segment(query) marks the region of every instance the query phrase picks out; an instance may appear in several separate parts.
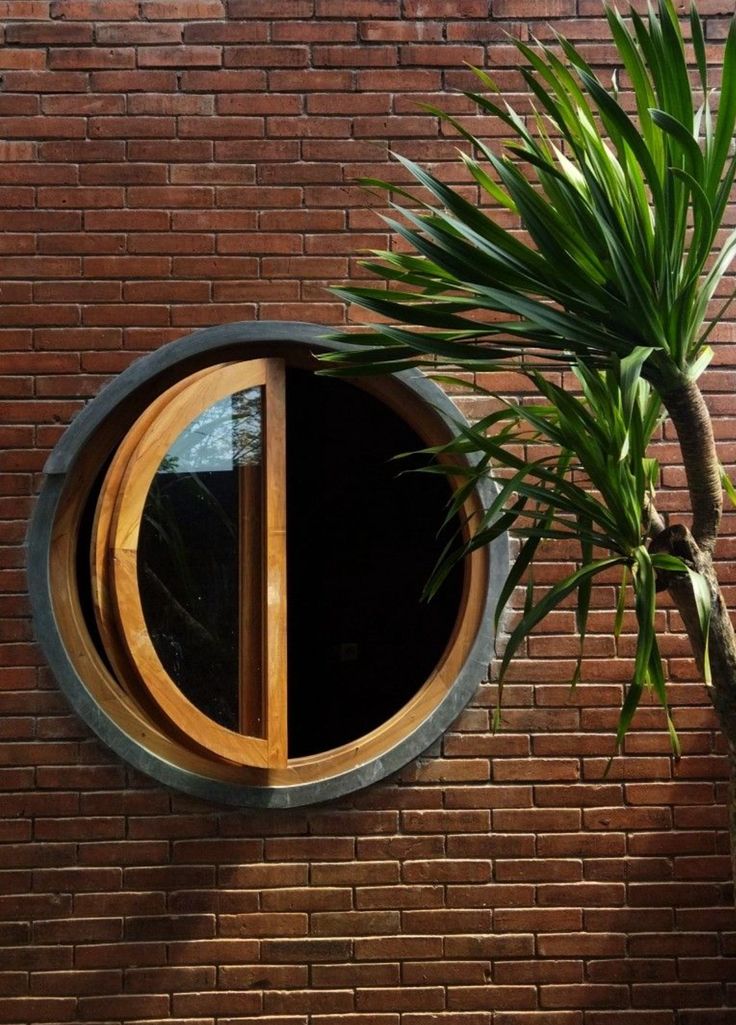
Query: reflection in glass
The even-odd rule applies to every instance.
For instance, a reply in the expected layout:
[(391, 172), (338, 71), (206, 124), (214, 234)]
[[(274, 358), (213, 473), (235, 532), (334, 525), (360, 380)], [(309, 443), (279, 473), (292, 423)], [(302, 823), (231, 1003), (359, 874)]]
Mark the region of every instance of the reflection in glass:
[[(260, 513), (257, 507), (246, 531), (241, 513), (243, 505), (261, 497), (262, 389), (253, 387), (226, 398), (207, 408), (180, 433), (160, 464), (146, 499), (138, 546), (138, 578), (144, 614), (153, 645), (168, 674), (194, 706), (216, 722), (231, 729), (240, 730), (246, 713), (240, 706), (240, 652), (244, 618), (239, 596), (248, 567), (260, 567)], [(250, 672), (260, 674), (260, 647), (249, 644)], [(259, 710), (251, 708), (248, 717), (252, 733), (259, 729)]]

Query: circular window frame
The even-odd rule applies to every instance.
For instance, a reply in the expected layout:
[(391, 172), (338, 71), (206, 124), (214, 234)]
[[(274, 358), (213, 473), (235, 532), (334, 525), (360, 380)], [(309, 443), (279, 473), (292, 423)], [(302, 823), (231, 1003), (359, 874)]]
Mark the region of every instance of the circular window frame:
[[(114, 380), (77, 416), (48, 459), (28, 536), (28, 575), (36, 636), (56, 678), (73, 707), (99, 738), (135, 768), (171, 787), (205, 799), (248, 807), (292, 807), (328, 800), (367, 786), (399, 770), (440, 738), (471, 699), (487, 672), (493, 646), (493, 611), (508, 570), (508, 543), (505, 535), (467, 558), (463, 595), (448, 650), (414, 697), (382, 726), (358, 740), (324, 753), (290, 760), (286, 769), (256, 769), (212, 760), (156, 726), (143, 699), (122, 690), (92, 642), (82, 611), (77, 584), (75, 540), (85, 503), (101, 467), (133, 423), (162, 393), (191, 375), (216, 364), (273, 357), (285, 358), (288, 364), (313, 369), (316, 352), (346, 348), (326, 339), (327, 327), (285, 322), (233, 323), (196, 332), (141, 358)], [(442, 389), (415, 370), (353, 381), (400, 415), (427, 444), (441, 444), (456, 434), (464, 419)], [(468, 510), (476, 514), (493, 499), (494, 485), (488, 479), (473, 492)]]
[[(278, 726), (275, 737), (258, 737), (220, 725), (190, 701), (165, 669), (148, 628), (138, 577), (139, 538), (147, 496), (161, 462), (177, 436), (193, 420), (213, 404), (240, 390), (262, 385), (267, 395), (267, 419), (280, 424), (281, 445), (266, 445), (268, 489), (274, 488), (283, 501), (268, 501), (266, 535), (283, 540), (265, 553), (269, 568), (268, 591), (279, 595), (286, 591), (285, 534), (284, 361), (251, 359), (216, 365), (189, 376), (163, 393), (157, 401), (136, 421), (117, 449), (98, 498), (92, 543), (94, 601), (98, 609), (97, 622), (106, 652), (114, 652), (117, 680), (132, 697), (143, 688), (144, 697), (149, 696), (168, 724), (212, 757), (240, 765), (265, 767), (287, 763), (285, 682), (286, 670), (284, 646), (286, 627), (283, 602), (275, 601), (275, 616), (281, 631), (272, 637), (270, 615), (265, 630), (271, 685), (266, 687)], [(125, 653), (119, 657), (121, 639)]]

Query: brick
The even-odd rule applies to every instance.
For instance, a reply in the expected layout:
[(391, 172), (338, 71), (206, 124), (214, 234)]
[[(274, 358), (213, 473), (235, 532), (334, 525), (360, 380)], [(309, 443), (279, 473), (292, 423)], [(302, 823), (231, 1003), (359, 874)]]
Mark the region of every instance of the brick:
[(177, 966), (166, 968), (130, 968), (125, 973), (125, 984), (128, 991), (146, 993), (154, 989), (162, 989), (168, 991), (184, 991), (196, 989), (213, 989), (217, 971), (211, 966), (196, 967), (184, 966)]
[(460, 985), (464, 984), (473, 985), (486, 983), (490, 975), (490, 964), (486, 962), (449, 961), (445, 960), (440, 962), (406, 962), (401, 966), (403, 983), (409, 985), (455, 984)]
[(169, 271), (169, 261), (167, 257), (138, 255), (134, 257), (104, 256), (106, 257), (89, 256), (85, 258), (85, 273), (91, 277), (97, 278), (120, 277), (126, 278), (135, 277), (154, 277), (163, 276)]
[(302, 1009), (317, 1012), (344, 1012), (353, 1010), (355, 1002), (354, 994), (348, 990), (311, 990), (297, 991), (268, 992), (264, 994), (264, 1007), (267, 1012), (281, 1014)]
[(166, 160), (176, 162), (181, 161), (204, 160), (208, 161), (212, 159), (213, 143), (203, 140), (169, 140), (141, 139), (128, 142), (128, 155), (131, 160)]
[(172, 1000), (173, 1012), (176, 1017), (188, 1016), (195, 1017), (200, 1017), (204, 1015), (243, 1014), (257, 1013), (261, 1010), (262, 1004), (261, 994), (257, 992), (231, 992), (224, 991), (204, 993), (175, 993)]
[(186, 43), (228, 43), (266, 41), (269, 35), (267, 25), (257, 22), (245, 22), (224, 24), (220, 22), (191, 23), (184, 26), (183, 38)]
[(486, 985), (484, 986), (468, 986), (448, 987), (448, 1005), (450, 1009), (465, 1010), (486, 1010), (490, 1007), (501, 1010), (514, 1009), (520, 1010), (534, 1008), (537, 1002), (537, 996), (535, 988), (531, 986), (514, 986)]
[(415, 884), (410, 887), (361, 887), (356, 890), (356, 905), (358, 909), (379, 908), (390, 908), (435, 907), (443, 904), (443, 892), (441, 887), (429, 886), (420, 886)]
[[(47, 93), (58, 93), (62, 92), (77, 93), (85, 91), (87, 83), (87, 76), (82, 72), (18, 71), (11, 71), (4, 72), (3, 79), (7, 90), (14, 92)], [(38, 137), (38, 131), (32, 133), (33, 138)], [(37, 122), (37, 129), (41, 127)]]
[(398, 863), (390, 861), (378, 862), (346, 863), (341, 862), (314, 864), (311, 869), (311, 876), (314, 884), (351, 885), (386, 883), (394, 883), (399, 881), (400, 870)]
[(398, 52), (395, 46), (388, 45), (380, 46), (375, 45), (370, 47), (350, 46), (314, 46), (313, 51), (313, 59), (316, 66), (337, 67), (353, 67), (358, 66), (383, 67), (394, 67), (398, 62)]
[(348, 939), (326, 939), (314, 937), (306, 939), (264, 939), (262, 943), (263, 956), (267, 961), (291, 963), (308, 963), (329, 962), (338, 959), (349, 959), (352, 948), (352, 941)]
[(90, 210), (85, 212), (84, 218), (85, 228), (91, 231), (159, 231), (166, 230), (170, 223), (170, 216), (166, 211), (146, 210), (104, 210), (94, 211)]
[(378, 16), (395, 17), (400, 16), (400, 6), (397, 0), (347, 0), (343, 3), (338, 0), (316, 0), (316, 13), (319, 17), (358, 18), (374, 18)]
[[(239, 964), (258, 958), (259, 941), (252, 939), (219, 938), (217, 939), (182, 939), (168, 944), (170, 963), (177, 965)], [(146, 963), (157, 965), (162, 963), (160, 955)]]
[(84, 119), (77, 117), (56, 117), (48, 116), (38, 120), (34, 118), (18, 117), (0, 117), (0, 129), (6, 138), (82, 138), (85, 134), (85, 124)]
[(224, 62), (226, 67), (244, 68), (262, 67), (267, 68), (298, 67), (306, 67), (309, 61), (309, 52), (305, 46), (268, 46), (251, 45), (243, 47), (231, 46), (226, 47)]
[(179, 133), (184, 138), (223, 138), (234, 137), (240, 139), (246, 137), (260, 138), (265, 134), (263, 117), (229, 117), (215, 120), (211, 117), (184, 116), (179, 119)]
[(39, 205), (52, 208), (82, 208), (118, 207), (123, 205), (124, 198), (123, 189), (107, 187), (65, 188), (41, 188), (38, 192)]
[[(406, 16), (413, 18), (426, 18), (445, 17), (446, 9), (440, 0), (407, 0), (405, 7)], [(474, 17), (485, 18), (489, 14), (487, 0), (459, 0), (453, 10), (456, 17)]]
[(100, 20), (116, 20), (135, 19), (138, 15), (138, 5), (137, 0), (51, 0), (49, 11), (51, 18), (91, 21)]
[(173, 9), (167, 0), (143, 0), (141, 7), (144, 17), (151, 20), (155, 20), (171, 18), (192, 21), (198, 19), (220, 18), (226, 14), (224, 0), (186, 0)]
[(230, 91), (239, 92), (254, 92), (264, 89), (266, 85), (266, 73), (261, 70), (241, 70), (235, 71), (227, 69), (215, 71), (186, 70), (182, 73), (181, 80), (182, 89), (186, 92), (226, 92)]
[(45, 160), (80, 163), (85, 162), (123, 160), (125, 153), (125, 144), (120, 141), (102, 141), (76, 140), (74, 141), (58, 141), (42, 143), (39, 148), (40, 157)]
[(626, 1007), (628, 1003), (628, 987), (617, 985), (551, 985), (542, 985), (540, 993), (540, 1003), (543, 1008), (562, 1008), (572, 1006), (584, 1008), (602, 1007), (608, 1009), (615, 1007)]
[(370, 1020), (371, 1025), (398, 1025), (399, 1021), (399, 1015), (392, 1013), (383, 1013), (367, 1015), (362, 1013), (356, 1014), (343, 1014), (338, 1016), (318, 1014), (312, 1016), (311, 1021), (314, 1025), (365, 1025)]
[(389, 987), (399, 985), (401, 973), (399, 963), (371, 963), (353, 964), (348, 963), (329, 965), (314, 965), (310, 971), (314, 986), (329, 989), (356, 987)]
[(672, 883), (632, 883), (629, 889), (629, 900), (634, 907), (641, 906), (655, 907), (688, 906), (707, 906), (719, 904), (724, 887), (716, 883), (683, 881)]
[(596, 1025), (619, 1025), (621, 1021), (628, 1022), (632, 1025), (672, 1025), (673, 1019), (670, 1012), (666, 1012), (651, 1010), (645, 1012), (633, 1010), (617, 1011), (591, 1011), (587, 1012), (589, 1019)]
[(132, 207), (155, 208), (173, 206), (196, 207), (209, 207), (213, 205), (213, 190), (207, 187), (191, 188), (180, 188), (168, 186), (134, 186), (127, 189), (128, 201)]
[(357, 960), (382, 960), (395, 957), (424, 958), (435, 959), (441, 955), (442, 945), (442, 937), (424, 936), (405, 936), (399, 937), (386, 936), (373, 938), (356, 938), (355, 943), (355, 953)]
[(407, 862), (402, 866), (402, 874), (405, 882), (486, 882), (491, 878), (492, 870), (491, 861), (463, 860), (442, 861), (438, 860), (429, 860), (425, 861)]
[(294, 42), (299, 43), (316, 42), (355, 41), (358, 35), (358, 30), (355, 24), (349, 22), (321, 21), (315, 20), (311, 23), (295, 23), (288, 21), (272, 23), (271, 35), (273, 42), (284, 43)]
[[(550, 17), (554, 18), (572, 15), (576, 14), (575, 0), (543, 0), (535, 6), (533, 12), (535, 17), (545, 18)], [(494, 16), (499, 18), (510, 17), (527, 17), (530, 13), (529, 5), (523, 0), (494, 0)]]
[(0, 1009), (0, 1021), (11, 1023), (23, 1017), (40, 1024), (46, 1022), (66, 1022), (75, 1020), (76, 1008), (76, 1001), (74, 997), (10, 997), (3, 999)]
[(538, 888), (538, 897), (540, 905), (545, 906), (557, 904), (564, 906), (605, 906), (609, 907), (623, 904), (625, 899), (625, 887), (621, 884), (585, 882), (569, 883), (541, 883)]
[(49, 45), (56, 46), (88, 44), (92, 42), (93, 36), (92, 26), (88, 24), (79, 24), (55, 22), (32, 22), (24, 23), (8, 23), (5, 29), (5, 42), (9, 44), (38, 45)]
[(348, 888), (325, 887), (321, 888), (313, 887), (307, 889), (299, 888), (281, 888), (262, 895), (261, 903), (263, 910), (308, 911), (350, 910), (353, 904), (352, 891)]
[(135, 64), (135, 51), (131, 48), (116, 47), (102, 49), (89, 47), (73, 48), (58, 47), (50, 50), (48, 61), (48, 66), (54, 70), (88, 70), (95, 69), (132, 68)]
[[(138, 356), (195, 328), (222, 321), (279, 318), (341, 324), (358, 318), (326, 294), (327, 284), (365, 278), (359, 253), (393, 245), (380, 216), (387, 202), (353, 184), (361, 176), (406, 178), (388, 155), (396, 147), (477, 202), (446, 131), (419, 103), (444, 106), (495, 147), (504, 139), (505, 126), (477, 114), (459, 90), (476, 87), (465, 60), (492, 68), (504, 97), (529, 115), (512, 37), (550, 39), (555, 28), (577, 40), (606, 78), (615, 62), (600, 4), (591, 0), (455, 0), (292, 0), (0, 0), (2, 87), (0, 94), (0, 249), (11, 257), (0, 293), (0, 732), (2, 740), (0, 1020), (13, 1024), (69, 1021), (246, 1025), (267, 1019), (275, 1025), (699, 1025), (730, 1025), (736, 943), (730, 904), (723, 746), (678, 619), (666, 598), (657, 614), (684, 756), (674, 767), (657, 709), (643, 706), (622, 758), (603, 776), (635, 644), (636, 622), (629, 611), (615, 660), (611, 634), (614, 582), (594, 588), (585, 683), (572, 694), (567, 686), (576, 656), (573, 602), (553, 613), (511, 667), (500, 736), (487, 733), (496, 688), (485, 685), (440, 746), (385, 784), (308, 813), (235, 813), (144, 782), (108, 756), (69, 709), (32, 645), (23, 567), (27, 519), (47, 452), (91, 395)], [(736, 330), (727, 318), (714, 333), (716, 369), (704, 379), (724, 462), (736, 465), (733, 404)], [(675, 435), (669, 425), (652, 448), (664, 469), (661, 509), (679, 518), (686, 498)], [(730, 9), (722, 0), (703, 0), (711, 65), (718, 65)], [(736, 603), (731, 571), (736, 513), (726, 511), (718, 549), (727, 602)], [(554, 542), (543, 555), (537, 583), (551, 584), (577, 557), (569, 545)], [(510, 395), (529, 396), (528, 382), (507, 372), (477, 382)], [(456, 400), (471, 417), (496, 407), (456, 387)]]
[(116, 1015), (122, 1018), (127, 1016), (129, 1021), (133, 1016), (144, 1017), (150, 1017), (167, 1014), (169, 1007), (169, 998), (164, 995), (155, 995), (149, 994), (142, 996), (130, 994), (119, 994), (102, 997), (90, 997), (80, 996), (79, 1001), (79, 1013), (82, 1021), (97, 1020), (105, 1015)]
[(476, 46), (461, 46), (442, 44), (436, 46), (421, 44), (409, 44), (402, 47), (402, 64), (410, 65), (430, 66), (435, 65), (445, 67), (469, 64), (477, 66), (483, 62), (483, 52), (481, 48)]
[(139, 67), (171, 67), (180, 68), (184, 66), (210, 66), (219, 67), (222, 62), (222, 52), (220, 48), (212, 46), (150, 46), (143, 49), (139, 52)]
[[(123, 235), (105, 234), (72, 235), (59, 233), (40, 239), (38, 249), (44, 254), (78, 254), (82, 255), (95, 254), (111, 254), (125, 252), (125, 239)], [(102, 282), (100, 292), (96, 298), (101, 301), (107, 297), (105, 293), (109, 291), (108, 287)], [(78, 283), (81, 289), (84, 283)]]
[(21, 50), (15, 50), (8, 48), (3, 51), (0, 55), (0, 67), (11, 69), (22, 69), (23, 71), (38, 70), (43, 68), (45, 63), (45, 57), (44, 52), (41, 48), (33, 49), (28, 48)]
[(686, 1007), (699, 1007), (718, 1006), (722, 1000), (721, 986), (716, 983), (701, 982), (697, 984), (680, 982), (677, 987), (677, 996), (675, 996), (674, 988), (665, 984), (639, 984), (635, 983), (632, 987), (632, 1002), (634, 1006), (645, 1007), (673, 1007), (679, 1009)]
[(264, 988), (277, 990), (290, 989), (304, 989), (308, 986), (310, 970), (307, 965), (242, 965), (226, 966), (221, 969), (220, 974), (221, 985), (225, 988), (237, 989)]
[(314, 0), (295, 0), (287, 10), (276, 0), (228, 0), (228, 12), (231, 18), (296, 18), (309, 17), (314, 11)]
[(314, 69), (307, 69), (303, 71), (296, 70), (284, 71), (274, 70), (269, 72), (268, 80), (272, 89), (279, 92), (303, 92), (336, 90), (341, 92), (351, 90), (353, 86), (353, 72), (345, 71)]
[(538, 937), (538, 951), (540, 955), (552, 957), (576, 957), (616, 955), (623, 955), (626, 947), (626, 935), (620, 934), (557, 933), (544, 934)]
[(430, 1023), (439, 1023), (439, 1025), (490, 1025), (491, 1019), (489, 1011), (471, 1012), (461, 1011), (459, 1012), (427, 1013), (419, 1012), (415, 1014), (404, 1014), (403, 1019), (407, 1025), (430, 1025)]
[(91, 138), (173, 138), (176, 133), (176, 124), (173, 117), (143, 116), (139, 115), (134, 117), (94, 117), (89, 119), (89, 133)]
[(167, 180), (166, 168), (162, 165), (146, 165), (142, 164), (126, 165), (96, 163), (80, 169), (79, 179), (82, 185), (92, 184), (92, 185), (113, 183), (122, 184), (158, 184), (163, 183)]
[(433, 832), (461, 831), (465, 833), (480, 832), (487, 832), (490, 827), (490, 813), (480, 810), (460, 811), (424, 812), (405, 812), (402, 817), (402, 822), (405, 830), (418, 833)]
[(137, 70), (130, 70), (94, 71), (91, 77), (93, 89), (103, 92), (158, 92), (177, 91), (177, 80), (176, 75), (173, 71)]
[(352, 860), (355, 852), (355, 840), (348, 837), (284, 837), (266, 839), (265, 850), (267, 860), (299, 861), (308, 859), (317, 861)]
[(441, 987), (406, 987), (402, 988), (379, 988), (375, 989), (367, 988), (358, 992), (356, 996), (356, 1006), (358, 1010), (363, 1011), (378, 1012), (396, 1010), (401, 1011), (409, 1008), (413, 1010), (442, 1010), (445, 1005), (445, 994)]
[(31, 993), (46, 996), (76, 995), (118, 993), (121, 987), (122, 973), (114, 970), (102, 971), (43, 971), (32, 973), (30, 980)]
[(256, 913), (258, 914), (221, 915), (219, 920), (220, 934), (224, 937), (277, 936), (302, 936), (307, 934), (307, 915), (299, 913)]
[(101, 23), (96, 26), (95, 31), (96, 41), (101, 44), (121, 45), (175, 43), (180, 42), (182, 37), (182, 29), (180, 25), (174, 24), (145, 24), (135, 23), (129, 24), (119, 23), (107, 24)]

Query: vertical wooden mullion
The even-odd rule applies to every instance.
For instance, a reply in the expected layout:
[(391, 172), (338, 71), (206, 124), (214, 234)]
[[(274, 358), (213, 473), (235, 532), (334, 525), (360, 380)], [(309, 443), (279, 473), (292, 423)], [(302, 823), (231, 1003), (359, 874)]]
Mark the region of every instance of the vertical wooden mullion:
[(286, 445), (285, 368), (281, 360), (266, 360), (264, 454), (265, 531), (264, 587), (265, 715), (269, 765), (273, 767), (285, 767), (288, 759), (287, 711), (287, 605), (286, 552)]
[(264, 711), (264, 668), (263, 566), (264, 562), (263, 509), (263, 461), (256, 464), (250, 463), (239, 466), (239, 584), (240, 606), (239, 667), (239, 730), (246, 736), (263, 737), (265, 724)]

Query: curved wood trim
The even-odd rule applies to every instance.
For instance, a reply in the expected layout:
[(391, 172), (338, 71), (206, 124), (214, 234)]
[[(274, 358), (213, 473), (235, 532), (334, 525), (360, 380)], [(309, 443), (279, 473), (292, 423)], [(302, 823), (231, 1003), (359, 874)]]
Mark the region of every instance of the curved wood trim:
[(131, 695), (141, 696), (135, 671), (129, 660), (128, 653), (120, 638), (110, 591), (110, 569), (109, 536), (120, 485), (134, 449), (168, 403), (190, 384), (220, 370), (225, 365), (218, 365), (199, 372), (179, 382), (152, 401), (127, 433), (112, 459), (101, 488), (93, 522), (90, 557), (92, 597), (96, 622), (104, 648), (121, 687)]
[(282, 360), (265, 360), (265, 407), (264, 439), (265, 531), (263, 617), (266, 676), (265, 685), (265, 712), (268, 765), (273, 768), (285, 768), (288, 760), (287, 661), (286, 487), (286, 447), (285, 366)]
[[(274, 360), (256, 360), (246, 363), (231, 364), (187, 382), (186, 387), (168, 393), (154, 424), (136, 424), (131, 432), (139, 439), (127, 461), (115, 502), (109, 536), (112, 588), (118, 628), (130, 659), (148, 692), (167, 720), (213, 756), (240, 764), (264, 767), (286, 763), (285, 670), (283, 658), (267, 666), (267, 693), (266, 738), (244, 736), (214, 722), (185, 697), (160, 661), (147, 627), (138, 585), (137, 554), (141, 520), (148, 492), (162, 459), (180, 433), (207, 408), (235, 392), (264, 385), (265, 403), (274, 439), (265, 445), (272, 448), (271, 462), (278, 464), (278, 445), (284, 441), (283, 428), (278, 431), (277, 414), (283, 410), (283, 395), (279, 404), (278, 385), (284, 379)], [(281, 585), (285, 572), (285, 556), (276, 549), (285, 547), (285, 510), (284, 486), (267, 503), (267, 572), (273, 568), (277, 585), (267, 589), (277, 597), (267, 603), (267, 622), (272, 615), (274, 622), (268, 623), (269, 651), (285, 650), (285, 612), (278, 612), (278, 605), (285, 602), (285, 589)], [(269, 385), (275, 394), (269, 397)]]
[[(49, 574), (55, 619), (64, 642), (68, 657), (96, 703), (137, 743), (158, 756), (175, 763), (188, 771), (210, 775), (211, 761), (187, 748), (163, 732), (136, 698), (122, 690), (118, 682), (111, 674), (90, 636), (80, 602), (77, 581), (77, 544), (80, 524), (89, 495), (89, 491), (108, 452), (111, 439), (106, 429), (95, 435), (95, 445), (87, 448), (75, 469), (74, 477), (68, 481), (55, 523), (50, 549)], [(234, 781), (238, 777), (222, 775), (223, 779)]]
[[(409, 736), (445, 698), (464, 664), (478, 630), (485, 606), (490, 556), (485, 549), (475, 551), (466, 561), (464, 593), (453, 636), (438, 666), (415, 697), (388, 722), (366, 737), (319, 755), (290, 760), (286, 768), (266, 770), (219, 760), (185, 745), (177, 730), (165, 735), (135, 698), (123, 692), (102, 661), (85, 625), (76, 582), (75, 552), (80, 520), (96, 475), (115, 439), (115, 425), (111, 420), (98, 432), (75, 467), (74, 479), (68, 478), (59, 507), (51, 551), (50, 572), (55, 615), (62, 638), (78, 674), (97, 703), (140, 745), (151, 753), (203, 777), (241, 785), (287, 787), (318, 782), (353, 770), (386, 752)], [(416, 431), (427, 445), (439, 445), (449, 440), (452, 433), (442, 417), (425, 399), (395, 377), (353, 380), (345, 383), (363, 388), (397, 412)], [(261, 348), (264, 355), (285, 356), (290, 364), (315, 370), (316, 360), (301, 348), (287, 343)], [(479, 514), (483, 509), (477, 493), (465, 505), (467, 517)]]

